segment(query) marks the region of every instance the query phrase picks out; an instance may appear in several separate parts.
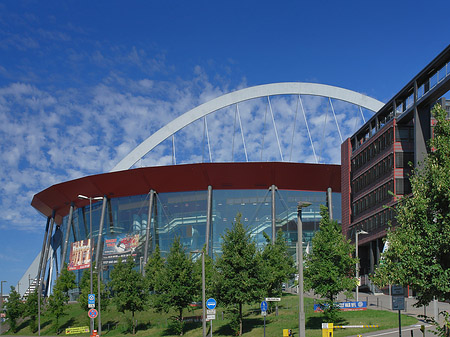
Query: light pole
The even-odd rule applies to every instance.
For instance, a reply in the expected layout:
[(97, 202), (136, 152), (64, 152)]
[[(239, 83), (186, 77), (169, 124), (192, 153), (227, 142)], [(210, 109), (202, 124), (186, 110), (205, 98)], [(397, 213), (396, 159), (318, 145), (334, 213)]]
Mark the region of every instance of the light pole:
[(205, 252), (202, 250), (194, 250), (196, 251), (192, 251), (192, 253), (200, 253), (202, 256), (202, 325), (203, 337), (206, 337), (206, 311), (205, 307), (206, 301), (206, 295), (205, 268)]
[(297, 209), (297, 225), (298, 243), (297, 241), (298, 247), (298, 270), (299, 278), (298, 276), (299, 296), (299, 337), (305, 337), (305, 314), (304, 310), (303, 277), (303, 233), (302, 222), (301, 217), (302, 209), (311, 205), (311, 202), (298, 202)]
[[(78, 197), (80, 199), (89, 200), (90, 210), (90, 234), (89, 232), (90, 244), (89, 250), (90, 256), (90, 293), (93, 294), (93, 271), (92, 267), (93, 245), (92, 224), (92, 200), (101, 200), (104, 198), (102, 197), (89, 197), (80, 194)], [(90, 323), (90, 329), (91, 335), (94, 328), (94, 320), (95, 319), (91, 318)], [(100, 294), (97, 295), (100, 296)]]
[(358, 250), (359, 250), (358, 243), (358, 238), (359, 234), (367, 234), (369, 233), (363, 230), (356, 230), (355, 233), (355, 237), (356, 255), (356, 277), (357, 281), (356, 290), (356, 301), (360, 300), (359, 299), (359, 286), (360, 282), (359, 277), (359, 263)]
[(5, 283), (8, 281), (1, 281), (0, 290), (0, 335), (2, 334), (2, 330), (3, 310), (3, 283)]

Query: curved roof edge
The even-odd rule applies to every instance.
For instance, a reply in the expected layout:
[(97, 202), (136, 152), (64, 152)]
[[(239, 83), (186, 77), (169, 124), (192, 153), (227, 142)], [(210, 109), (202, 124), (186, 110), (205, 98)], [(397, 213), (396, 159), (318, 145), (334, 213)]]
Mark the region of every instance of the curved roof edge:
[(121, 160), (110, 172), (125, 170), (130, 168), (145, 155), (164, 140), (191, 123), (213, 112), (225, 107), (244, 101), (261, 97), (281, 95), (309, 95), (327, 97), (344, 101), (357, 105), (372, 111), (376, 112), (384, 106), (382, 102), (363, 94), (350, 90), (334, 86), (315, 83), (293, 82), (287, 82), (283, 83), (277, 83), (255, 86), (235, 91), (221, 96), (211, 100), (192, 109), (170, 122), (146, 139)]
[(194, 164), (139, 168), (135, 169), (89, 176), (54, 185), (34, 195), (31, 205), (41, 213), (49, 218), (55, 210), (55, 220), (58, 224), (62, 224), (62, 218), (68, 214), (72, 203), (77, 207), (84, 207), (89, 203), (76, 197), (80, 194), (91, 196), (105, 196), (112, 198), (147, 194), (152, 189), (158, 193), (208, 190), (208, 186), (212, 186), (214, 190), (249, 189), (268, 189), (273, 183), (278, 189), (306, 191), (326, 191), (329, 186), (335, 192), (341, 192), (340, 182), (341, 178), (340, 165), (293, 163), (271, 162), (252, 162), (250, 163), (214, 163)]

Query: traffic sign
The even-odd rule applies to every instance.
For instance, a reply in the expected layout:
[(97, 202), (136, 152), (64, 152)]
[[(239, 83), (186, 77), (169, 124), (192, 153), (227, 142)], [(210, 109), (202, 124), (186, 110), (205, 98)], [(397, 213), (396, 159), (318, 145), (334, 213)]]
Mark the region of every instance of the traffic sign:
[(265, 301), (270, 302), (268, 301), (273, 302), (277, 302), (281, 301), (281, 298), (266, 298)]
[(261, 311), (267, 311), (268, 305), (269, 304), (265, 301), (262, 301), (261, 304)]
[(209, 320), (214, 320), (215, 319), (215, 315), (213, 314), (211, 315), (207, 315), (206, 319)]
[(95, 304), (95, 294), (89, 294), (88, 297), (88, 304)]
[(261, 311), (261, 315), (263, 316), (267, 316), (267, 311)]
[(209, 298), (206, 302), (206, 307), (209, 309), (215, 309), (215, 308), (217, 304), (216, 300), (213, 298)]
[(216, 309), (207, 309), (207, 315), (215, 315), (216, 313)]
[(95, 309), (90, 309), (88, 312), (88, 316), (93, 319), (94, 318), (96, 318), (98, 314), (97, 310)]

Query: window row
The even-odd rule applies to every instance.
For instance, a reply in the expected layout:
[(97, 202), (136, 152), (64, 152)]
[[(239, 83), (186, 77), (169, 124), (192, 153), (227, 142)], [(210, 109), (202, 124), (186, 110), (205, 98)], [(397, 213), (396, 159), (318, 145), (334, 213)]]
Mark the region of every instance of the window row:
[(367, 210), (382, 203), (386, 203), (388, 201), (392, 199), (393, 195), (392, 196), (393, 190), (393, 182), (391, 179), (390, 181), (381, 186), (373, 191), (362, 198), (353, 203), (352, 207), (353, 209), (353, 216), (357, 216)]
[(410, 181), (408, 178), (397, 178), (399, 179), (395, 179), (396, 187), (396, 194), (399, 195), (407, 195), (411, 193), (412, 193), (412, 191)]
[(386, 227), (390, 222), (395, 226), (395, 211), (392, 207), (384, 210), (362, 221), (353, 226), (349, 231), (349, 238), (354, 239), (355, 237), (356, 230), (360, 231), (363, 230), (369, 233)]
[(355, 194), (359, 192), (368, 186), (373, 185), (376, 181), (385, 176), (392, 173), (393, 169), (393, 155), (391, 154), (375, 165), (357, 178), (352, 181), (352, 193)]
[(411, 126), (407, 126), (401, 125), (403, 126), (397, 126), (395, 135), (396, 141), (407, 141), (411, 142), (414, 141), (414, 128)]
[(394, 139), (393, 136), (393, 128), (391, 128), (384, 133), (364, 150), (359, 153), (352, 161), (352, 165), (351, 169), (354, 171), (360, 168), (370, 161), (380, 153), (392, 144)]

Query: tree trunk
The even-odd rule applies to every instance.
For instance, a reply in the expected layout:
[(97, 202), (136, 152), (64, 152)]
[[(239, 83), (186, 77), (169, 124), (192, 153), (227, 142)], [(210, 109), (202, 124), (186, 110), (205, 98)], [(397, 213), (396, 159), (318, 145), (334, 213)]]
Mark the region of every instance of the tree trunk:
[(134, 315), (134, 311), (132, 311), (132, 333), (134, 336), (135, 332), (135, 324)]
[(180, 334), (181, 337), (183, 334), (183, 317), (182, 312), (183, 314), (183, 309), (179, 309), (179, 320), (181, 329)]
[(242, 336), (243, 331), (242, 316), (242, 303), (239, 303), (239, 336)]

